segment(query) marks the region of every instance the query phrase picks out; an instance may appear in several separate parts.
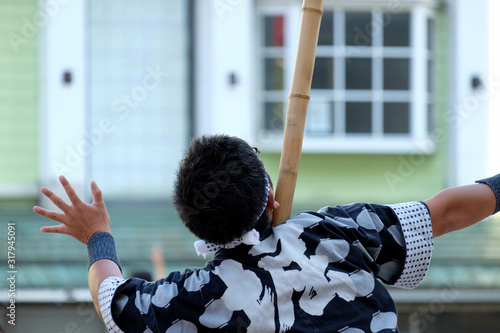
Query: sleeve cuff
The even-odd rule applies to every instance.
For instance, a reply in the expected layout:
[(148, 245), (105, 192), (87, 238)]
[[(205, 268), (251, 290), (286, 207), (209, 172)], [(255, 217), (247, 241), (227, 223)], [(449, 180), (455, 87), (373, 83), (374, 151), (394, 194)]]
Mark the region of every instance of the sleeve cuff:
[(433, 241), (432, 226), (429, 212), (426, 205), (421, 202), (410, 202), (406, 203), (402, 203), (390, 206), (395, 213), (400, 222), (403, 231), (406, 247), (406, 258), (403, 270), (400, 276), (394, 286), (406, 289), (412, 289), (418, 286), (425, 277), (430, 264), (433, 247)]
[(111, 311), (112, 302), (117, 288), (127, 281), (125, 279), (112, 276), (105, 279), (101, 284), (99, 288), (98, 297), (99, 308), (105, 325), (109, 332), (116, 333), (125, 333), (118, 326), (114, 321)]

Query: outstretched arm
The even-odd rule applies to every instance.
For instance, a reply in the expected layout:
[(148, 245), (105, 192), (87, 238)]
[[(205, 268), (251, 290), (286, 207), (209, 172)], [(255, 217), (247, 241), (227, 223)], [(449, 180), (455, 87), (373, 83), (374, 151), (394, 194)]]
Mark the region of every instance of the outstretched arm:
[[(92, 182), (91, 187), (93, 198), (93, 204), (88, 204), (81, 201), (71, 185), (62, 175), (59, 179), (67, 194), (71, 202), (70, 206), (63, 200), (50, 190), (42, 187), (41, 192), (51, 200), (63, 213), (50, 211), (37, 206), (33, 207), (34, 212), (40, 215), (61, 223), (53, 226), (43, 226), (40, 231), (47, 233), (60, 233), (69, 235), (88, 246), (89, 250), (89, 260), (91, 251), (100, 252), (100, 244), (93, 241), (89, 245), (89, 240), (98, 233), (102, 232), (110, 234), (110, 220), (103, 199), (101, 191), (95, 182)], [(100, 285), (103, 280), (110, 276), (122, 277), (121, 271), (117, 263), (111, 260), (105, 259), (100, 259), (103, 256), (98, 256), (93, 259), (98, 259), (90, 266), (88, 278), (89, 287), (97, 313), (101, 316), (98, 304), (98, 290)]]
[(451, 188), (443, 190), (431, 198), (425, 201), (429, 209), (433, 227), (433, 236), (437, 237), (447, 233), (465, 228), (478, 222), (493, 214), (497, 204), (496, 197), (489, 185), (483, 184), (474, 184), (465, 186)]

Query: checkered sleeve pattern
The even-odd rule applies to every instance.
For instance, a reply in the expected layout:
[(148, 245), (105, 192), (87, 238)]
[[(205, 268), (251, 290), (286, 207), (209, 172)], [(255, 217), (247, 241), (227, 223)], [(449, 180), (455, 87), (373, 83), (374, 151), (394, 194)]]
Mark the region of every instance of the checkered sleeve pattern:
[(395, 213), (399, 220), (403, 231), (406, 245), (406, 259), (402, 273), (394, 286), (406, 289), (412, 289), (418, 286), (425, 276), (430, 264), (433, 247), (433, 240), (431, 220), (427, 206), (421, 202), (409, 202), (392, 205), (389, 205)]
[(103, 320), (109, 332), (116, 333), (124, 333), (118, 326), (114, 321), (112, 315), (111, 310), (112, 302), (116, 289), (127, 280), (113, 276), (105, 279), (101, 284), (99, 288), (98, 296), (98, 300), (99, 306)]

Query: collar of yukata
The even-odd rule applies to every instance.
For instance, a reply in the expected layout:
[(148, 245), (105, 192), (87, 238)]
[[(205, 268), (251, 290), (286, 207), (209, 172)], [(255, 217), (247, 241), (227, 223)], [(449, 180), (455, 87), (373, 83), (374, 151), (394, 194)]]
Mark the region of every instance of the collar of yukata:
[[(227, 243), (223, 244), (217, 244), (213, 243), (203, 240), (199, 240), (194, 243), (195, 250), (198, 255), (202, 255), (205, 259), (207, 254), (214, 252), (220, 249), (229, 249), (234, 248), (241, 244), (252, 245), (256, 245), (260, 243), (260, 235), (258, 231), (253, 228), (245, 233), (241, 236)], [(254, 221), (256, 222), (264, 212), (267, 206), (268, 199), (270, 191), (270, 182), (266, 173), (265, 180), (266, 184), (265, 189), (266, 193), (265, 200), (261, 204), (261, 208), (257, 212)]]

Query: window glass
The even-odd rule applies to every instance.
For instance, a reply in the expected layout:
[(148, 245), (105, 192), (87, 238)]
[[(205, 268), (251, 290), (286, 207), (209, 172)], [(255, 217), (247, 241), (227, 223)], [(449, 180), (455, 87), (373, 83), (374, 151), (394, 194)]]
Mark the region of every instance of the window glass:
[(370, 12), (346, 12), (345, 17), (345, 44), (351, 46), (372, 46), (372, 38), (371, 34), (372, 28), (372, 16)]
[(384, 67), (383, 71), (384, 75), (383, 86), (385, 90), (409, 90), (410, 84), (410, 59), (394, 59), (390, 58), (388, 59), (384, 59)]
[(410, 106), (409, 103), (405, 103), (386, 102), (384, 105), (384, 117), (383, 121), (384, 127), (384, 133), (403, 134), (408, 134), (410, 126), (409, 115)]
[(264, 19), (264, 34), (265, 46), (272, 47), (280, 47), (284, 45), (284, 16), (265, 16)]
[(321, 21), (321, 23), (318, 41), (318, 45), (333, 45), (333, 12), (331, 11), (324, 11)]
[(312, 89), (333, 89), (333, 58), (318, 57), (315, 61), (315, 65), (314, 70), (312, 81)]
[(429, 134), (431, 134), (435, 131), (436, 127), (436, 122), (434, 109), (434, 105), (430, 103), (429, 103), (427, 107), (427, 130)]
[(372, 129), (372, 104), (368, 102), (346, 102), (346, 133), (371, 133)]
[(333, 110), (334, 104), (331, 102), (311, 102), (308, 107), (305, 130), (307, 134), (315, 135), (330, 134), (334, 132), (334, 117)]
[(103, 119), (110, 117), (114, 130), (97, 145), (93, 145), (88, 160), (89, 177), (100, 180), (100, 185), (105, 188), (107, 197), (113, 200), (130, 200), (130, 193), (136, 200), (167, 200), (171, 194), (170, 185), (173, 180), (178, 160), (182, 157), (190, 131), (190, 111), (193, 94), (191, 90), (192, 70), (192, 34), (189, 4), (183, 0), (159, 1), (155, 0), (131, 1), (125, 6), (122, 0), (92, 0), (85, 3), (88, 13), (87, 27), (88, 37), (88, 130), (99, 129)]
[(430, 50), (434, 50), (434, 40), (435, 42), (434, 35), (434, 31), (435, 27), (434, 20), (430, 18), (428, 19), (427, 20), (427, 48)]
[(346, 60), (346, 70), (345, 85), (346, 89), (372, 89), (372, 58), (350, 58)]
[(399, 46), (401, 47), (410, 46), (410, 16), (407, 12), (403, 14), (391, 14), (386, 17), (387, 22), (384, 28), (384, 46)]
[(264, 126), (267, 130), (274, 131), (279, 131), (283, 130), (284, 126), (284, 102), (265, 102), (265, 117), (264, 122), (265, 122)]
[(265, 67), (264, 69), (265, 73), (264, 78), (265, 76), (265, 90), (283, 90), (283, 58), (266, 58), (265, 61)]
[(433, 83), (434, 81), (433, 72), (434, 74), (433, 65), (434, 67), (433, 62), (432, 60), (428, 60), (427, 63), (427, 91), (428, 93), (432, 93), (434, 88)]

